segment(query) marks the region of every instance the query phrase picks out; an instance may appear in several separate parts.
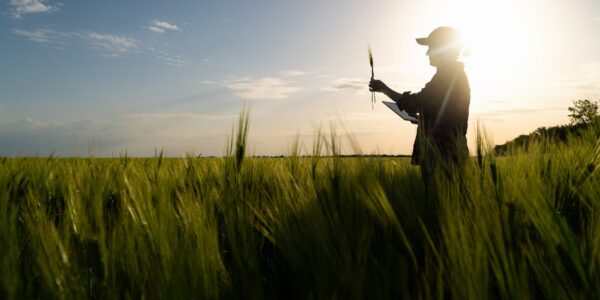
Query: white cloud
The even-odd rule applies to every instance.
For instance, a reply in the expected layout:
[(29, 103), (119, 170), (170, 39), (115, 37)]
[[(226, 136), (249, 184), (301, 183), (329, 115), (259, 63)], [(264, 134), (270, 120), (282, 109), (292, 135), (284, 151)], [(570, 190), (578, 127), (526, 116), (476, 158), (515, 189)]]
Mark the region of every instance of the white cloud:
[(164, 21), (154, 21), (151, 26), (146, 27), (151, 31), (157, 33), (163, 33), (167, 30), (169, 30), (174, 31), (179, 30), (178, 26)]
[(168, 30), (177, 30), (179, 29), (176, 25), (168, 23), (169, 22), (160, 21), (156, 21), (154, 24), (156, 27)]
[(39, 29), (30, 31), (17, 28), (13, 29), (14, 34), (25, 37), (31, 41), (49, 46), (56, 48), (62, 48), (68, 46), (72, 35), (71, 33), (61, 32), (50, 29)]
[(199, 83), (206, 85), (221, 86), (234, 91), (236, 96), (250, 100), (284, 99), (288, 98), (292, 94), (301, 90), (301, 88), (279, 78), (270, 77), (266, 77), (254, 79), (245, 77), (243, 78), (232, 76), (229, 80), (217, 81), (204, 80)]
[(255, 79), (245, 78), (236, 80), (222, 84), (225, 87), (236, 92), (236, 95), (242, 98), (251, 100), (274, 99), (283, 99), (287, 98), (292, 94), (301, 90), (301, 88), (293, 85), (291, 83), (284, 81), (279, 78), (267, 77)]
[(285, 77), (298, 77), (303, 76), (307, 77), (310, 76), (316, 78), (326, 78), (331, 76), (325, 72), (328, 70), (325, 68), (320, 68), (322, 69), (312, 70), (306, 70), (290, 69), (279, 72), (279, 74)]
[(325, 87), (321, 90), (328, 91), (336, 92), (357, 93), (365, 93), (368, 89), (368, 83), (366, 80), (360, 79), (340, 78), (333, 81), (331, 85)]
[(307, 74), (307, 72), (298, 70), (285, 70), (281, 72), (282, 75), (286, 77), (290, 77), (301, 76)]
[(63, 32), (50, 29), (25, 30), (17, 28), (13, 29), (14, 34), (25, 37), (34, 42), (56, 47), (64, 47), (69, 45), (74, 42), (81, 41), (86, 41), (90, 43), (92, 47), (107, 52), (113, 56), (135, 50), (137, 47), (137, 41), (132, 38), (124, 36), (91, 32)]
[[(93, 48), (111, 56), (118, 56), (125, 53), (134, 51), (139, 48), (139, 43), (136, 39), (126, 36), (103, 33), (81, 31), (75, 32), (62, 32), (47, 28), (32, 30), (26, 30), (15, 27), (13, 34), (24, 37), (34, 42), (55, 48), (63, 49), (76, 44), (86, 43)], [(183, 54), (174, 54), (162, 49), (153, 47), (150, 47), (146, 49), (152, 52), (158, 59), (171, 66), (181, 67), (191, 64), (190, 60)]]
[(11, 0), (10, 3), (13, 7), (12, 16), (16, 18), (20, 18), (21, 16), (26, 14), (45, 13), (53, 12), (59, 10), (60, 4), (51, 5), (46, 3), (42, 0)]
[(163, 33), (166, 32), (162, 29), (154, 26), (148, 26), (147, 28), (151, 31), (157, 33)]
[(42, 29), (33, 31), (29, 31), (15, 28), (14, 30), (13, 28), (13, 33), (17, 35), (23, 36), (27, 38), (32, 41), (40, 43), (49, 43), (54, 40), (57, 34), (55, 31), (47, 29)]
[(114, 56), (127, 52), (137, 49), (137, 41), (134, 39), (129, 37), (117, 35), (96, 33), (94, 32), (89, 32), (82, 35), (82, 36), (90, 41), (94, 47), (110, 53)]

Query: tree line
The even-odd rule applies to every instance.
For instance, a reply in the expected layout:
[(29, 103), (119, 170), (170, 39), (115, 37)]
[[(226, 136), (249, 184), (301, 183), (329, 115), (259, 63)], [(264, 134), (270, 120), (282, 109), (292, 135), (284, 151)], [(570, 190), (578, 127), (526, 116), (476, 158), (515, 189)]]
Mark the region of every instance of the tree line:
[(600, 117), (598, 101), (584, 99), (574, 101), (572, 106), (568, 108), (570, 120), (570, 124), (547, 127), (540, 127), (529, 134), (524, 134), (503, 144), (495, 146), (494, 151), (497, 155), (503, 155), (507, 153), (509, 149), (516, 147), (527, 149), (530, 143), (539, 141), (560, 142), (567, 142), (569, 136), (579, 136), (587, 129), (593, 126), (600, 126)]

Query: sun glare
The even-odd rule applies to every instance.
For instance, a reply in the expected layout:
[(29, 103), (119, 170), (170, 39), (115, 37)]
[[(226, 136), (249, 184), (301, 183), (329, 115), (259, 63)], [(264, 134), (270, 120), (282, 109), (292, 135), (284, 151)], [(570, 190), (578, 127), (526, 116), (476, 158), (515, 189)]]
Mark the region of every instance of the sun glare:
[[(490, 103), (497, 101), (510, 101), (511, 96), (520, 94), (530, 83), (531, 74), (536, 68), (536, 52), (540, 51), (540, 46), (536, 40), (537, 32), (536, 15), (523, 4), (519, 2), (507, 1), (486, 2), (480, 1), (454, 1), (443, 9), (447, 24), (456, 28), (461, 32), (466, 48), (466, 67), (471, 83), (473, 97), (472, 106), (473, 111), (494, 109)], [(493, 101), (484, 103), (476, 101), (482, 98)]]

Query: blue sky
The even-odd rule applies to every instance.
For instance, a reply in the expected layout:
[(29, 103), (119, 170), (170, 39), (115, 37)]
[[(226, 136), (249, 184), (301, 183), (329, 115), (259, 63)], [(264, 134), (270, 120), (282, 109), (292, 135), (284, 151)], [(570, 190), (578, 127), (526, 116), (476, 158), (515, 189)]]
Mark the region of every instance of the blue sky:
[[(376, 75), (398, 90), (418, 91), (436, 71), (428, 65), (425, 50), (413, 41), (440, 25), (453, 25), (473, 38), (473, 54), (465, 60), (472, 84), (471, 133), (479, 119), (498, 143), (539, 127), (568, 123), (566, 108), (577, 98), (600, 99), (600, 9), (597, 1), (501, 1), (482, 6), (475, 1), (295, 1), (93, 1), (3, 0), (0, 7), (0, 155), (47, 155), (54, 152), (64, 156), (94, 153), (105, 156), (118, 155), (126, 150), (132, 155), (152, 155), (155, 148), (165, 148), (168, 155), (179, 156), (191, 151), (205, 155), (221, 155), (229, 133), (243, 104), (251, 106), (250, 152), (254, 154), (286, 154), (288, 143), (299, 134), (308, 150), (315, 128), (337, 122), (354, 134), (365, 153), (410, 153), (415, 127), (399, 120), (379, 102), (372, 111), (366, 87), (370, 74), (366, 53), (367, 44), (371, 44), (375, 53)], [(513, 45), (504, 35), (519, 37)], [(484, 30), (499, 36), (491, 40)]]

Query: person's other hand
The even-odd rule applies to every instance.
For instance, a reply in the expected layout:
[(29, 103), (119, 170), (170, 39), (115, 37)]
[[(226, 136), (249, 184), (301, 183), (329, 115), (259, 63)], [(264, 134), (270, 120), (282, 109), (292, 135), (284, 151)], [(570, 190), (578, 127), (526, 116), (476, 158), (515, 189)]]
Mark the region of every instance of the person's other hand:
[(369, 84), (369, 90), (372, 92), (381, 92), (388, 88), (387, 87), (382, 81), (378, 80), (372, 79)]

